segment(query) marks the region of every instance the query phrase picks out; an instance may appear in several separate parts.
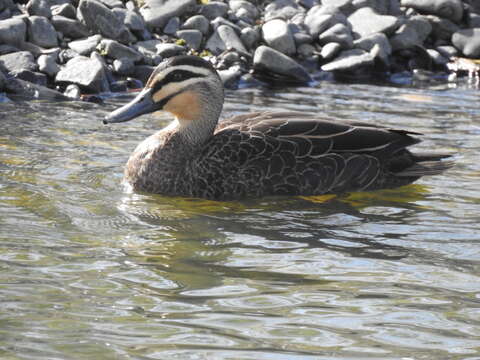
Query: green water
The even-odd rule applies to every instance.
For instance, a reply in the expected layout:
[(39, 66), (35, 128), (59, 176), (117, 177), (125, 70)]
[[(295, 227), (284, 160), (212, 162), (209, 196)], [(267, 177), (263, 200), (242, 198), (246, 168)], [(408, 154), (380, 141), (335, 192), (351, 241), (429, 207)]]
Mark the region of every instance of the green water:
[(332, 199), (318, 198), (276, 198), (227, 203), (126, 193), (121, 184), (122, 166), (137, 143), (168, 121), (168, 117), (147, 116), (128, 123), (105, 126), (100, 123), (103, 116), (128, 98), (108, 99), (107, 104), (26, 102), (0, 104), (0, 359), (317, 359), (480, 359), (480, 93), (474, 89), (419, 89), (321, 83), (318, 87), (274, 91), (244, 90), (227, 93), (226, 115), (262, 110), (289, 110), (315, 112), (332, 119), (355, 119), (425, 133), (418, 149), (456, 152), (456, 166), (444, 175), (422, 179), (415, 185), (392, 191), (352, 194)]

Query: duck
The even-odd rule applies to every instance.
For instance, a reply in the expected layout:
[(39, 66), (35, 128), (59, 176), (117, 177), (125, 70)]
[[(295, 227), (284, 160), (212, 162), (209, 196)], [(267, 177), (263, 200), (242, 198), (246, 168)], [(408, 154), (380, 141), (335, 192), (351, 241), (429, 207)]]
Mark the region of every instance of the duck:
[(285, 111), (269, 111), (240, 114), (219, 122), (224, 102), (224, 88), (218, 73), (209, 61), (195, 55), (182, 55), (166, 59), (155, 68), (144, 87), (132, 101), (108, 114), (103, 120), (104, 124), (125, 122), (145, 114), (165, 110), (173, 115), (171, 123), (147, 138), (136, 147), (125, 166), (124, 181), (135, 192), (217, 200), (229, 200), (275, 196), (309, 196), (395, 188), (412, 183), (423, 176), (440, 174), (452, 166), (452, 162), (446, 159), (451, 154), (433, 153), (413, 153), (407, 147), (419, 143), (419, 133), (356, 121), (336, 121), (322, 119), (316, 114)]

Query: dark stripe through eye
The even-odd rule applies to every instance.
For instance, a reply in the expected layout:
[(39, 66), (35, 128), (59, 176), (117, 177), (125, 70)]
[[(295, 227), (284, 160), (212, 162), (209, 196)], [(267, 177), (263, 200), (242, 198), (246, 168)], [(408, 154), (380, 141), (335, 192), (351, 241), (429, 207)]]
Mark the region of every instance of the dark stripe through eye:
[(171, 82), (180, 82), (188, 79), (193, 78), (205, 77), (205, 75), (194, 72), (193, 72), (186, 70), (182, 70), (178, 69), (180, 70), (175, 70), (171, 72), (164, 78), (160, 81), (159, 82), (155, 82), (153, 87), (154, 91), (154, 92), (160, 89), (166, 84), (170, 83)]

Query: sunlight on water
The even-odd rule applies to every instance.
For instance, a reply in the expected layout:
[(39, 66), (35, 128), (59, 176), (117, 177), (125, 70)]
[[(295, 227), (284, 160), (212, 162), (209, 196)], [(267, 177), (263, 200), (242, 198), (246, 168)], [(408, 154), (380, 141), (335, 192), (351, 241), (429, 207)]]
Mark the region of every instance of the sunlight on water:
[(146, 116), (133, 122), (109, 126), (100, 124), (104, 114), (125, 100), (110, 99), (105, 106), (85, 103), (4, 103), (0, 112), (0, 297), (2, 304), (0, 335), (0, 359), (273, 359), (277, 360), (336, 359), (480, 359), (480, 193), (479, 186), (480, 114), (478, 91), (460, 88), (439, 90), (322, 83), (318, 87), (286, 90), (245, 89), (227, 94), (226, 115), (262, 110), (287, 110), (315, 112), (327, 119), (360, 120), (425, 133), (417, 149), (455, 152), (455, 167), (443, 175), (427, 178), (403, 188), (375, 192), (307, 197), (280, 197), (230, 202), (221, 202), (130, 193), (121, 184), (123, 165), (138, 142), (169, 121), (167, 116)]

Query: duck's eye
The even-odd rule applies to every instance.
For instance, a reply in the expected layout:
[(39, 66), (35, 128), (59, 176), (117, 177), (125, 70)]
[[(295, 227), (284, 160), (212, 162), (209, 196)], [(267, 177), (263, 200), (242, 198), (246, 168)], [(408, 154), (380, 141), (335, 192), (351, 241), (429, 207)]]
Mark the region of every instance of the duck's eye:
[(172, 75), (174, 81), (179, 81), (183, 80), (183, 74), (179, 73), (180, 72), (176, 72), (172, 74)]

